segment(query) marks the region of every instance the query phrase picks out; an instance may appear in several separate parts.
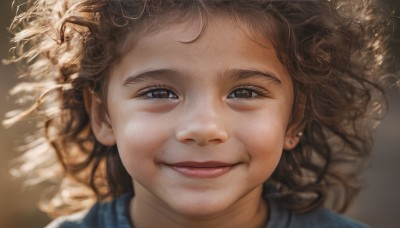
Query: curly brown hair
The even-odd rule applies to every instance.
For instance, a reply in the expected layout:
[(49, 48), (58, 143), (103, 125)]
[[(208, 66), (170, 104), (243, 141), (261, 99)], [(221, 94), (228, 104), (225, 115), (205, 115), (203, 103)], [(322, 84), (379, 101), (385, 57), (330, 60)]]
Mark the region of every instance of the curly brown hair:
[(328, 204), (338, 211), (344, 211), (359, 190), (357, 178), (359, 171), (371, 150), (371, 131), (381, 118), (386, 106), (382, 83), (387, 70), (387, 48), (392, 24), (389, 17), (390, 13), (381, 3), (371, 0), (276, 1), (272, 0), (76, 0), (28, 0), (25, 4), (19, 5), (17, 15), (9, 28), (14, 35), (10, 62), (17, 63), (21, 68), (20, 76), (24, 79), (11, 92), (15, 94), (30, 94), (29, 101), (35, 103), (27, 109), (10, 113), (4, 124), (9, 125), (27, 116), (38, 115), (38, 132), (28, 139), (29, 143), (20, 159), (22, 165), (13, 170), (15, 174), (26, 176), (34, 184), (44, 181), (51, 181), (57, 186), (55, 194), (42, 202), (41, 208), (51, 215), (56, 216), (82, 210), (97, 201), (112, 198), (133, 190), (131, 178), (122, 165), (116, 146), (108, 147), (100, 144), (92, 134), (88, 113), (84, 109), (83, 92), (87, 87), (105, 101), (107, 95), (108, 79), (111, 67), (115, 65), (127, 51), (125, 40), (137, 39), (150, 32), (157, 32), (162, 26), (179, 21), (194, 21), (200, 17), (206, 22), (209, 15), (220, 13), (232, 18), (250, 30), (251, 34), (272, 43), (280, 60), (292, 77), (295, 93), (294, 117), (304, 128), (304, 133), (298, 145), (290, 152), (284, 153), (277, 168), (266, 184), (275, 190), (272, 194), (288, 208), (300, 212), (309, 211), (323, 204)]

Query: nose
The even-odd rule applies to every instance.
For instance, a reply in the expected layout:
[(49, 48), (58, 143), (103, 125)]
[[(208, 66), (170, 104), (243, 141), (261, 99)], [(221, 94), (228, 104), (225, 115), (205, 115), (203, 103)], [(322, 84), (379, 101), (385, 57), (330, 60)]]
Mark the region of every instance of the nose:
[(228, 140), (229, 136), (228, 131), (224, 124), (223, 118), (223, 114), (219, 113), (214, 110), (208, 109), (197, 108), (196, 110), (190, 110), (186, 111), (187, 115), (186, 118), (182, 118), (181, 124), (176, 132), (176, 136), (177, 140), (181, 142), (186, 144), (190, 143), (194, 143), (200, 146), (205, 146), (211, 144), (215, 144), (222, 143)]

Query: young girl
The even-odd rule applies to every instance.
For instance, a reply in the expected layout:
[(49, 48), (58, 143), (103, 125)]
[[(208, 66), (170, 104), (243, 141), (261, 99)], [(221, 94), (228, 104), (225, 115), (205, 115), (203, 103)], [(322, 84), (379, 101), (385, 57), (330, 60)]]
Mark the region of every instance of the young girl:
[(51, 181), (59, 188), (39, 205), (44, 211), (57, 218), (48, 227), (320, 227), (365, 227), (359, 223), (332, 212), (324, 207), (343, 212), (349, 205), (359, 189), (357, 175), (371, 149), (371, 131), (383, 114), (385, 101), (381, 84), (386, 67), (389, 20), (381, 3), (370, 0), (349, 1), (331, 0), (317, 1), (203, 0), (29, 0), (17, 8), (21, 10), (11, 26), (14, 36), (11, 62), (20, 63), (23, 81), (11, 92), (15, 94), (32, 94), (35, 102), (28, 110), (11, 113), (4, 124), (9, 125), (29, 115), (38, 115), (38, 132), (30, 139), (29, 148), (21, 158), (23, 165), (13, 173), (26, 176), (31, 182)]

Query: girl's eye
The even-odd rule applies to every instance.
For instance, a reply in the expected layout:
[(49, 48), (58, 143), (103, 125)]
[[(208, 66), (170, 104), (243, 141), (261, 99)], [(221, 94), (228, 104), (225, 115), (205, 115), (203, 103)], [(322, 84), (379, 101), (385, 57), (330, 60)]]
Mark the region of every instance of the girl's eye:
[(245, 99), (257, 98), (263, 95), (262, 93), (253, 89), (243, 88), (239, 88), (241, 89), (236, 89), (232, 91), (228, 94), (228, 98), (232, 98)]
[(140, 96), (147, 99), (178, 99), (178, 97), (176, 94), (169, 90), (167, 89), (160, 88), (156, 89), (151, 89), (143, 92)]

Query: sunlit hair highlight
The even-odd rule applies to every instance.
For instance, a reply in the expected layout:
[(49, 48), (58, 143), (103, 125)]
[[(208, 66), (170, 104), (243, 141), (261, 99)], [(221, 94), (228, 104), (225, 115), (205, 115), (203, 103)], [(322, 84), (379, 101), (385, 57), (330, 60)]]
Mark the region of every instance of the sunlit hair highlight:
[[(123, 167), (116, 146), (108, 147), (101, 145), (95, 138), (91, 130), (89, 117), (84, 108), (83, 94), (85, 90), (93, 92), (104, 104), (107, 97), (107, 88), (110, 71), (140, 37), (163, 29), (174, 23), (201, 23), (207, 30), (207, 20), (216, 15), (228, 17), (236, 21), (257, 41), (267, 40), (272, 43), (280, 60), (292, 77), (295, 93), (295, 101), (292, 122), (303, 126), (303, 135), (297, 148), (284, 153), (276, 170), (265, 185), (273, 190), (270, 196), (280, 201), (286, 207), (299, 212), (306, 212), (324, 204), (340, 211), (345, 211), (359, 189), (358, 172), (371, 151), (371, 131), (380, 120), (385, 110), (386, 101), (381, 87), (387, 70), (387, 49), (391, 27), (390, 14), (380, 3), (372, 0), (289, 1), (235, 0), (229, 1), (207, 0), (30, 0), (17, 7), (17, 15), (9, 28), (14, 35), (10, 62), (18, 64), (22, 81), (10, 93), (20, 96), (28, 94), (33, 98), (33, 105), (24, 110), (10, 112), (4, 124), (10, 125), (29, 116), (38, 116), (37, 133), (28, 139), (29, 143), (20, 159), (21, 166), (12, 170), (15, 175), (25, 176), (31, 185), (50, 180), (56, 187), (54, 194), (42, 201), (41, 208), (52, 216), (71, 213), (90, 207), (94, 202), (114, 198), (128, 191), (133, 191), (131, 178)], [(108, 108), (104, 107), (104, 115)]]

